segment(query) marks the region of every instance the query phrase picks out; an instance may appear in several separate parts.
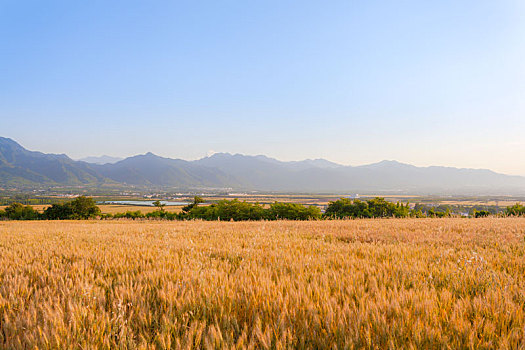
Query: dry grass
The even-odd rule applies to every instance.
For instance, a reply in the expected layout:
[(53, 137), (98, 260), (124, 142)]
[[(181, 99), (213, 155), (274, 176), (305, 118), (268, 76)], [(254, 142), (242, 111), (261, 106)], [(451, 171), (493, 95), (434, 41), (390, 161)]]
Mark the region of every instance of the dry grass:
[(317, 222), (139, 222), (125, 221), (103, 222), (0, 222), (0, 348), (273, 348), (486, 348), (523, 349), (525, 345), (525, 219), (512, 218), (475, 219), (366, 220)]

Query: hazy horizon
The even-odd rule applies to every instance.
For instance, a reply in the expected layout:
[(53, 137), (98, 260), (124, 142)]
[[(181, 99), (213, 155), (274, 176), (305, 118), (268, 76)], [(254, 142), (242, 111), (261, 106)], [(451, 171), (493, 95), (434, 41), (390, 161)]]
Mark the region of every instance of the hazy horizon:
[[(246, 154), (235, 152), (217, 152), (209, 153), (201, 157), (193, 158), (185, 158), (174, 156), (175, 157), (166, 156), (152, 152), (144, 152), (136, 154), (124, 156), (114, 156), (107, 154), (95, 155), (78, 158), (74, 158), (65, 153), (67, 155), (74, 160), (81, 161), (86, 158), (97, 158), (102, 157), (119, 158), (122, 160), (131, 157), (153, 153), (154, 155), (166, 158), (179, 159), (189, 161), (197, 160), (217, 154), (222, 153), (233, 155), (254, 156), (263, 156), (285, 162), (317, 160), (324, 160), (344, 166), (352, 166), (354, 167), (374, 164), (385, 161), (392, 161), (404, 164), (413, 165), (417, 167), (426, 167), (430, 166), (447, 167), (481, 170), (490, 170), (498, 172), (489, 168), (469, 168), (460, 166), (456, 167), (442, 164), (438, 164), (420, 165), (411, 163), (407, 163), (394, 159), (380, 159), (376, 161), (357, 164), (347, 164), (341, 163), (324, 158), (313, 158), (291, 159), (285, 160), (263, 154)], [(506, 175), (525, 176), (524, 174), (515, 174), (501, 173)]]
[(149, 152), (165, 157), (192, 160), (217, 152), (263, 155), (285, 161), (322, 158), (343, 165), (364, 165), (388, 159), (418, 166), (443, 166), (492, 170), (500, 173), (525, 176), (525, 3), (517, 0), (417, 2), (389, 3), (380, 1), (350, 2), (341, 0), (328, 3), (279, 1), (255, 2), (121, 2), (8, 1), (0, 3), (0, 31), (3, 43), (0, 65), (0, 116), (2, 136), (11, 138), (26, 148), (47, 153), (64, 153), (74, 159), (102, 155), (122, 158)]

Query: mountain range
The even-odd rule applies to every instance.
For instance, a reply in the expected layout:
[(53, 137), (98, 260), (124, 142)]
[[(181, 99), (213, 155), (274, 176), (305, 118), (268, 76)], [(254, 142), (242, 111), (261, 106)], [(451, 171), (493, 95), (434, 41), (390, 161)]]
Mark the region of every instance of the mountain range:
[(100, 186), (108, 184), (127, 186), (174, 188), (184, 189), (197, 188), (231, 188), (237, 190), (248, 190), (313, 193), (318, 192), (386, 192), (428, 194), (525, 194), (525, 177), (505, 175), (482, 169), (463, 169), (437, 166), (419, 167), (394, 161), (387, 161), (361, 166), (344, 166), (322, 159), (286, 162), (263, 156), (249, 156), (237, 154), (219, 153), (194, 161), (166, 158), (149, 153), (120, 160), (109, 157), (93, 157), (76, 161), (63, 154), (48, 154), (27, 150), (12, 139), (0, 137), (0, 186), (8, 187), (61, 186)]

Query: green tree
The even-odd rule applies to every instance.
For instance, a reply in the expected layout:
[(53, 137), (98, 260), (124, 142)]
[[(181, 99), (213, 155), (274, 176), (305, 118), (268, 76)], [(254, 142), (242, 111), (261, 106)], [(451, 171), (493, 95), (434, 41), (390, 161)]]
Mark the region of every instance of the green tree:
[(244, 201), (242, 202), (237, 199), (232, 200), (222, 200), (215, 204), (201, 207), (195, 206), (187, 213), (187, 217), (190, 218), (208, 220), (231, 220), (235, 221), (254, 220), (263, 220), (266, 216), (265, 209), (258, 203), (249, 203)]
[(158, 199), (157, 201), (155, 201), (151, 204), (154, 206), (160, 211), (164, 211), (165, 204), (161, 203)]
[(14, 203), (5, 208), (5, 215), (8, 219), (15, 220), (34, 220), (39, 218), (39, 213), (30, 206), (25, 206), (20, 203)]
[(204, 203), (204, 199), (203, 198), (198, 196), (194, 196), (193, 202), (183, 207), (182, 210), (185, 213), (189, 213), (193, 208), (197, 207), (200, 203)]
[(329, 202), (329, 204), (325, 212), (324, 216), (328, 218), (350, 218), (365, 217), (369, 217), (370, 215), (368, 211), (368, 204), (359, 200), (353, 200), (346, 198), (341, 198), (338, 200)]
[(387, 201), (383, 198), (377, 197), (366, 201), (354, 200), (346, 198), (340, 198), (339, 200), (330, 202), (325, 212), (324, 216), (328, 218), (362, 218), (385, 217), (407, 217), (411, 215), (411, 211), (407, 202), (406, 206), (399, 202), (395, 204), (391, 202)]
[(65, 220), (72, 219), (77, 220), (94, 218), (101, 215), (100, 208), (96, 205), (95, 201), (91, 198), (83, 196), (80, 196), (70, 202), (62, 204), (54, 204), (50, 207), (45, 210), (43, 215), (45, 219), (54, 220)]
[(64, 204), (54, 204), (50, 207), (46, 208), (43, 214), (43, 217), (48, 220), (62, 220), (71, 219), (73, 214), (72, 206), (68, 204), (70, 203), (66, 203)]
[(525, 206), (520, 204), (521, 203), (516, 203), (515, 205), (507, 207), (505, 213), (510, 216), (518, 216), (525, 215)]
[(286, 203), (276, 202), (271, 205), (269, 209), (266, 209), (267, 213), (266, 217), (271, 220), (281, 219), (292, 220), (300, 220), (321, 219), (321, 212), (319, 208), (315, 206), (311, 206), (307, 207), (303, 205), (295, 203)]
[(485, 210), (481, 210), (479, 211), (475, 211), (474, 214), (475, 218), (488, 217), (490, 214), (490, 212)]
[(73, 219), (84, 219), (95, 218), (101, 214), (100, 208), (96, 204), (93, 198), (83, 196), (79, 196), (74, 200), (70, 203), (73, 213)]

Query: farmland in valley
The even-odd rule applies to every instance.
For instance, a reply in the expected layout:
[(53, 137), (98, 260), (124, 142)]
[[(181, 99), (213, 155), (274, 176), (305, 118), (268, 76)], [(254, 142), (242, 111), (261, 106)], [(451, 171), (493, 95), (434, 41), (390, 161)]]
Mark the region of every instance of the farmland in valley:
[(380, 219), (335, 221), (269, 222), (64, 221), (0, 222), (0, 348), (236, 348), (336, 348), (499, 348), (516, 349), (525, 347), (525, 218), (494, 218), (472, 219), (448, 218), (444, 219)]

